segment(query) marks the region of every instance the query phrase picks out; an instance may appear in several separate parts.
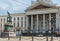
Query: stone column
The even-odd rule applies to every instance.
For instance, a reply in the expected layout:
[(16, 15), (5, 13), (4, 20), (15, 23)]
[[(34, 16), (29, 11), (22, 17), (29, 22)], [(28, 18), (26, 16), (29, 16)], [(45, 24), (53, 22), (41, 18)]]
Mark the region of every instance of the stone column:
[(58, 29), (59, 21), (58, 22), (59, 18), (59, 15), (60, 14), (56, 13), (56, 29)]
[(23, 29), (22, 27), (24, 33), (25, 27), (25, 15), (23, 18)]
[(31, 15), (31, 30), (33, 30), (33, 15)]
[(25, 30), (28, 30), (28, 16), (26, 16), (26, 26)]
[[(45, 30), (46, 30), (45, 25), (45, 14), (43, 14), (43, 30)], [(42, 31), (44, 32), (46, 31)]]
[(38, 33), (38, 15), (36, 15), (37, 23), (37, 27), (36, 28)]
[[(60, 16), (57, 17), (59, 17), (58, 20), (58, 27), (60, 33)], [(56, 23), (56, 25), (57, 25), (57, 24)]]
[(51, 29), (51, 12), (49, 15), (49, 29)]

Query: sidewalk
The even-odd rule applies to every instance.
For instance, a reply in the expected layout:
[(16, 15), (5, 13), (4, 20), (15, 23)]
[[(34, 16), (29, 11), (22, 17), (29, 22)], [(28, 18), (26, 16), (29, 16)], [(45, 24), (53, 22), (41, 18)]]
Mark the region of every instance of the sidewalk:
[[(10, 38), (10, 40), (7, 39), (9, 38), (0, 38), (0, 41), (19, 41), (19, 38)], [(34, 37), (34, 41), (46, 41), (46, 37)], [(32, 37), (23, 37), (22, 35), (21, 40), (22, 41), (32, 41)], [(60, 37), (55, 37), (53, 38), (54, 40), (52, 41), (60, 41)], [(50, 41), (51, 39), (51, 37), (49, 37), (48, 40)]]

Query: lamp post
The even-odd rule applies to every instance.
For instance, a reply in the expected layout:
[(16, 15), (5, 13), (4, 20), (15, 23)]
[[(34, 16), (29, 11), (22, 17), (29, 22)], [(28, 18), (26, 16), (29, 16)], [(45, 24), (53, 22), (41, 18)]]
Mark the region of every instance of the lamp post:
[[(51, 41), (53, 41), (53, 27), (51, 27)], [(53, 25), (53, 18), (52, 16), (50, 21)], [(48, 41), (48, 35), (47, 37), (47, 41)], [(49, 24), (49, 20), (48, 18), (48, 22)]]
[(19, 37), (19, 41), (21, 41), (21, 35), (19, 33), (20, 31), (21, 33), (21, 28), (19, 27), (15, 29), (18, 31), (18, 33)]
[[(19, 36), (19, 41), (21, 41), (21, 35), (20, 33)], [(19, 32), (21, 33), (21, 29), (19, 27)]]
[(33, 34), (34, 34), (32, 29), (32, 41), (34, 41)]
[(54, 26), (55, 18), (56, 17), (52, 18), (54, 17), (51, 17), (51, 21), (52, 25), (51, 30), (51, 41), (53, 41), (53, 34), (55, 31), (54, 27), (52, 26)]
[[(47, 41), (48, 41), (48, 37), (47, 35), (46, 40)], [(48, 32), (47, 30), (46, 33), (48, 35)]]
[(51, 41), (53, 41), (53, 28), (51, 28)]
[(33, 36), (34, 32), (33, 34), (33, 30), (30, 29), (32, 28), (28, 27), (28, 32), (30, 36), (30, 31), (32, 31), (32, 37), (32, 41), (34, 41)]
[[(46, 32), (47, 36), (46, 37), (46, 41), (48, 41), (48, 29)], [(49, 20), (48, 18), (48, 22), (49, 24)]]
[[(51, 22), (52, 23), (51, 30), (51, 41), (53, 41), (53, 35), (54, 29), (53, 25), (54, 27), (55, 17), (51, 17), (50, 23)], [(48, 41), (48, 36), (45, 38), (47, 38), (46, 41)], [(48, 18), (48, 22), (49, 24), (49, 20)], [(48, 35), (48, 30), (47, 33)]]

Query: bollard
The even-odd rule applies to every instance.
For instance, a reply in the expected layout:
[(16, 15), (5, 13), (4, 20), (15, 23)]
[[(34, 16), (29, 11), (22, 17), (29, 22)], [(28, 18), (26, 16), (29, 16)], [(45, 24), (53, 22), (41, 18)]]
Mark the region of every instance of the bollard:
[(48, 35), (46, 38), (46, 41), (48, 41)]
[(19, 36), (19, 41), (21, 41), (21, 36)]
[(8, 40), (10, 40), (9, 34), (8, 36)]
[(32, 41), (34, 41), (33, 34), (32, 36)]

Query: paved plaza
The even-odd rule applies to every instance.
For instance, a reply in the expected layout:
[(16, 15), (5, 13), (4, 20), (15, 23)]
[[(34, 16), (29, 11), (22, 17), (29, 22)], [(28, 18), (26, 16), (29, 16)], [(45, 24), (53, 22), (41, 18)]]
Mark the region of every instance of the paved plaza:
[[(19, 41), (19, 38), (10, 38), (10, 40), (7, 39), (9, 38), (0, 38), (0, 41)], [(34, 41), (46, 41), (46, 37), (34, 37)], [(22, 35), (21, 40), (22, 41), (32, 41), (32, 37), (23, 37)], [(60, 37), (54, 37), (53, 41), (60, 41)], [(51, 37), (49, 37), (48, 40), (50, 41), (51, 39)]]

